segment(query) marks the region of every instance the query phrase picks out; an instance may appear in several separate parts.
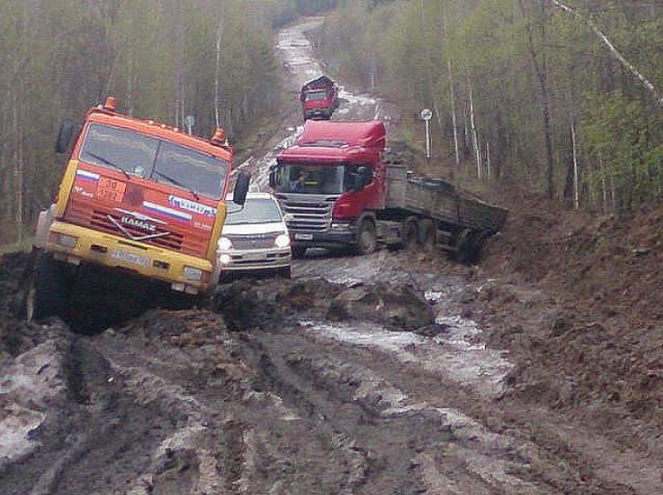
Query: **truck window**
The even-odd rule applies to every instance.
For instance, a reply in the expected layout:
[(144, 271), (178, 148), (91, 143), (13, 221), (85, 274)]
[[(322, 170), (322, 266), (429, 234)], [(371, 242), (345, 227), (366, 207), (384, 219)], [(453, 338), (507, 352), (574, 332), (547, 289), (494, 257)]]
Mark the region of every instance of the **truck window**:
[(172, 143), (131, 131), (93, 123), (88, 130), (79, 159), (90, 164), (121, 169), (132, 175), (192, 191), (196, 193), (217, 199), (221, 197), (229, 164), (224, 160)]
[(314, 92), (307, 92), (306, 95), (306, 101), (318, 101), (325, 100), (327, 97), (327, 93), (324, 91), (316, 91)]
[(221, 196), (228, 164), (223, 160), (168, 142), (162, 142), (160, 147), (152, 176), (156, 181), (179, 184), (200, 194), (217, 199)]
[(254, 224), (271, 223), (282, 222), (282, 217), (281, 212), (277, 204), (274, 200), (266, 198), (247, 198), (243, 209), (233, 204), (227, 215), (225, 225)]
[(281, 164), (276, 171), (276, 191), (284, 193), (323, 194), (325, 195), (334, 194), (340, 194), (346, 191), (346, 165), (327, 165), (289, 164)]
[(119, 168), (131, 174), (144, 177), (150, 172), (154, 162), (159, 143), (157, 139), (134, 132), (103, 125), (93, 124), (89, 129), (79, 158), (86, 163), (107, 167)]

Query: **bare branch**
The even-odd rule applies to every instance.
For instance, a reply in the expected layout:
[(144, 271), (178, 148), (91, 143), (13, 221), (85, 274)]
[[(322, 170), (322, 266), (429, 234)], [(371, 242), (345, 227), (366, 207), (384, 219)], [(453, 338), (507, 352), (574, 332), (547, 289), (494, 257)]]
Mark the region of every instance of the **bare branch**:
[(614, 57), (639, 80), (652, 95), (659, 105), (663, 107), (663, 97), (657, 88), (634, 66), (628, 61), (590, 17), (583, 15), (576, 9), (568, 6), (558, 0), (547, 0), (558, 8), (575, 17), (590, 27), (590, 28), (608, 48)]

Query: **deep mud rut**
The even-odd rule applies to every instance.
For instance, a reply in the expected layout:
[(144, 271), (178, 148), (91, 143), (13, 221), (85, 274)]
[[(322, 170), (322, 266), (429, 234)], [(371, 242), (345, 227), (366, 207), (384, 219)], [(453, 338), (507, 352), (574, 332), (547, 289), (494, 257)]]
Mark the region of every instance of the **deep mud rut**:
[[(578, 494), (662, 494), (660, 438), (626, 444), (572, 417), (520, 399), (513, 391), (512, 374), (528, 360), (524, 352), (508, 352), (495, 343), (498, 321), (482, 327), (480, 306), (468, 304), (469, 295), (500, 286), (500, 280), (484, 281), (470, 269), (448, 263), (439, 252), (391, 252), (385, 250), (364, 258), (313, 252), (295, 265), (293, 281), (240, 281), (221, 289), (206, 310), (165, 311), (157, 309), (92, 337), (76, 335), (58, 320), (27, 324), (8, 316), (23, 257), (4, 258), (0, 266), (0, 369), (0, 494), (422, 494), (449, 495)], [(299, 26), (284, 32), (280, 42), (291, 62), (308, 49)], [(261, 177), (273, 156), (247, 164)], [(519, 315), (512, 315), (501, 324), (518, 325)], [(297, 70), (315, 70), (302, 62)], [(546, 297), (527, 292), (533, 301)]]

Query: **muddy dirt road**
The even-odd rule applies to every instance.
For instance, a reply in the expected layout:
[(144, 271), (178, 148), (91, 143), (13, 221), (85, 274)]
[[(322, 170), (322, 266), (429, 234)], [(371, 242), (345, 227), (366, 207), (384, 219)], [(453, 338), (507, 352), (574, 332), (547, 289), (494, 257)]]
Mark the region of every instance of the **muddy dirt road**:
[[(661, 438), (618, 443), (616, 439), (561, 413), (528, 403), (513, 395), (512, 372), (528, 360), (526, 352), (508, 352), (491, 343), (504, 326), (480, 326), (482, 294), (510, 291), (531, 302), (531, 308), (552, 310), (547, 297), (525, 287), (504, 287), (499, 280), (484, 280), (472, 269), (458, 266), (431, 252), (391, 252), (384, 250), (367, 257), (335, 257), (316, 252), (295, 264), (293, 281), (240, 281), (220, 289), (206, 310), (168, 311), (156, 310), (93, 337), (75, 335), (59, 320), (28, 324), (10, 318), (9, 311), (24, 255), (4, 257), (0, 266), (0, 436), (0, 494), (208, 494), (425, 494), (436, 495), (661, 494)], [(316, 76), (318, 68), (303, 33), (317, 19), (283, 31), (278, 50), (296, 77)], [(375, 116), (381, 105), (373, 99), (347, 96), (347, 117)], [(273, 157), (271, 153), (245, 164), (261, 178)], [(509, 315), (501, 324), (515, 327), (527, 323), (518, 315)]]

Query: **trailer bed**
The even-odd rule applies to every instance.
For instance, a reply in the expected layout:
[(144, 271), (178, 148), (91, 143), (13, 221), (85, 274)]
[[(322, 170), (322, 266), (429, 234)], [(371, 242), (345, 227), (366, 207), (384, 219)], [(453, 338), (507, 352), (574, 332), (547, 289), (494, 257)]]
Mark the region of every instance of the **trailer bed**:
[(488, 203), (468, 192), (459, 190), (452, 184), (441, 179), (434, 179), (415, 177), (407, 177), (407, 171), (404, 166), (389, 164), (387, 177), (388, 185), (387, 207), (392, 208), (398, 208), (432, 218), (440, 222), (448, 229), (454, 231), (466, 229), (482, 232), (487, 235), (492, 235), (501, 230), (505, 223), (508, 215), (507, 210)]

